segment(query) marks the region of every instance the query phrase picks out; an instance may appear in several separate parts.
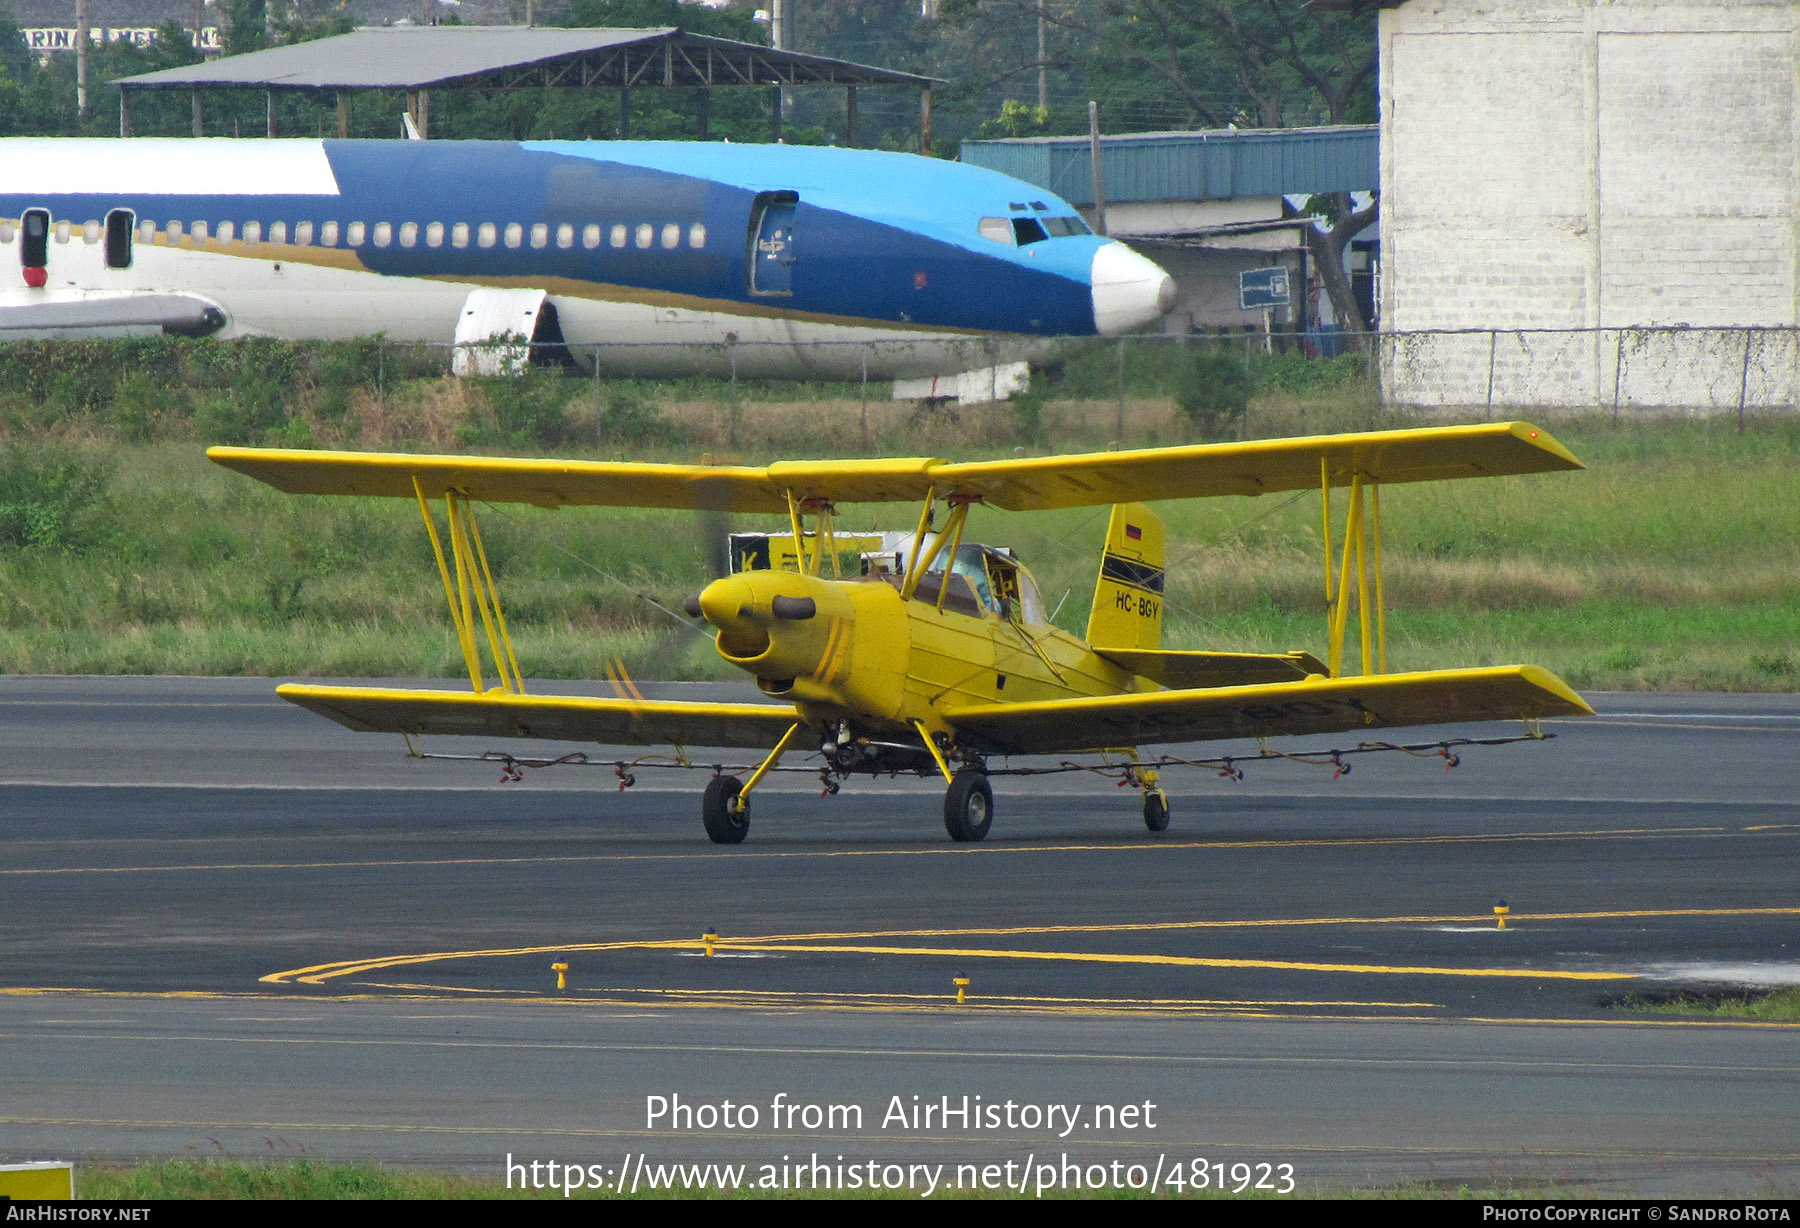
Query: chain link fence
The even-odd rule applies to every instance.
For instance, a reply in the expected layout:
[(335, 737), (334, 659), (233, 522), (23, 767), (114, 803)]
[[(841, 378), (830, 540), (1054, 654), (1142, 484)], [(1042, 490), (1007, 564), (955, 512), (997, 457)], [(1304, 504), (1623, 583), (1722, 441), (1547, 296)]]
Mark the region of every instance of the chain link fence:
[[(1091, 338), (1051, 338), (1020, 348), (987, 339), (940, 341), (748, 341), (702, 346), (677, 341), (574, 348), (495, 343), (507, 364), (555, 364), (601, 379), (615, 373), (664, 378), (751, 380), (795, 377), (858, 386), (858, 396), (886, 399), (890, 379), (959, 371), (972, 373), (959, 384), (943, 379), (938, 395), (973, 400), (1004, 398), (1010, 389), (1004, 370), (1018, 359), (1048, 373), (1055, 395), (1093, 399), (1174, 396), (1186, 355), (1217, 350), (1239, 356), (1254, 389), (1304, 392), (1323, 384), (1359, 389), (1369, 402), (1397, 411), (1452, 412), (1497, 418), (1514, 412), (1693, 415), (1792, 413), (1800, 406), (1800, 329), (1779, 327), (1645, 327), (1596, 329), (1473, 329), (1362, 333), (1327, 330), (1266, 334), (1259, 331), (1130, 336), (1097, 343)], [(449, 371), (465, 346), (382, 342), (396, 372)]]

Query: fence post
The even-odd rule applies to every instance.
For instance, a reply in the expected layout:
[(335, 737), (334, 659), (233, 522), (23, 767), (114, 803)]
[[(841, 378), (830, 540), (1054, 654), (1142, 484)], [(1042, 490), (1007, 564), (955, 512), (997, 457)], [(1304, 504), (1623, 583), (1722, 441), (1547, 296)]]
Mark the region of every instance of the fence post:
[(1118, 340), (1117, 357), (1117, 405), (1115, 439), (1122, 447), (1125, 431), (1126, 361), (1126, 339), (1122, 337)]
[(1753, 331), (1747, 327), (1744, 331), (1744, 341), (1739, 401), (1737, 412), (1737, 430), (1740, 435), (1744, 433), (1748, 375), (1750, 360), (1750, 353)]
[(1614, 384), (1612, 406), (1612, 417), (1616, 422), (1619, 413), (1621, 394), (1623, 339), (1625, 329), (1621, 328), (1617, 333), (1616, 342)]
[(729, 362), (729, 409), (728, 442), (731, 447), (736, 448), (738, 441), (738, 425), (739, 413), (736, 352), (737, 337), (735, 333), (728, 333), (727, 338), (727, 346)]
[(868, 342), (860, 343), (861, 363), (861, 446), (866, 450), (869, 444), (868, 429)]
[(1486, 399), (1484, 414), (1484, 420), (1491, 420), (1493, 409), (1493, 395), (1495, 372), (1495, 363), (1497, 344), (1497, 330), (1490, 330), (1490, 348), (1488, 365)]

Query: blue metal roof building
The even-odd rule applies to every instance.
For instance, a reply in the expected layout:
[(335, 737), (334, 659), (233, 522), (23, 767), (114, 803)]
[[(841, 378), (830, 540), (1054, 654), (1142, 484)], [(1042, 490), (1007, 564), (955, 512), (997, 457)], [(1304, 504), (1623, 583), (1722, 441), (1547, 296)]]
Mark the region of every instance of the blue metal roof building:
[[(1198, 201), (1348, 191), (1373, 191), (1379, 186), (1378, 125), (1350, 125), (1291, 129), (1232, 129), (1102, 136), (1105, 191), (1109, 204), (1166, 200)], [(1089, 138), (1083, 136), (963, 141), (961, 160), (1034, 183), (1081, 207), (1094, 204)]]

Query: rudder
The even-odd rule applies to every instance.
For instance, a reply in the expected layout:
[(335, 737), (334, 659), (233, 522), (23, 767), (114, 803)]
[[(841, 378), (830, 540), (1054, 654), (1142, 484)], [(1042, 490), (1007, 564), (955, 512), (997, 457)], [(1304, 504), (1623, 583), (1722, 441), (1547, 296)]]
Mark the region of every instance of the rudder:
[(1164, 525), (1144, 504), (1120, 504), (1113, 507), (1086, 637), (1094, 648), (1157, 650), (1161, 647), (1164, 577)]

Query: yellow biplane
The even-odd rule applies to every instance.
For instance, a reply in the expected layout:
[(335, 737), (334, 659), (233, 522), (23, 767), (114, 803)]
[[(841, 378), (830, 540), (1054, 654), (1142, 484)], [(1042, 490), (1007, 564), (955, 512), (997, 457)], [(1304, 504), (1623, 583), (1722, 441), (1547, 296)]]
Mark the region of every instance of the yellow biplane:
[[(704, 829), (715, 843), (739, 843), (748, 831), (750, 794), (785, 754), (803, 742), (819, 748), (828, 792), (851, 774), (942, 773), (945, 826), (955, 841), (982, 840), (993, 814), (989, 759), (1018, 755), (1099, 753), (1142, 793), (1146, 827), (1164, 830), (1170, 811), (1156, 765), (1140, 760), (1137, 749), (1158, 744), (1591, 713), (1580, 697), (1548, 671), (1527, 665), (1388, 674), (1380, 565), (1380, 489), (1390, 484), (1578, 469), (1581, 463), (1546, 433), (1523, 422), (956, 463), (920, 458), (709, 466), (214, 448), (211, 459), (288, 492), (414, 498), (422, 511), (474, 691), (282, 685), (282, 697), (358, 731), (527, 737), (615, 744), (753, 748), (766, 754), (745, 780), (718, 771), (704, 790)], [(474, 512), (483, 503), (638, 507), (785, 514), (787, 529), (760, 568), (734, 571), (686, 601), (687, 613), (713, 626), (721, 656), (751, 675), (767, 700), (750, 704), (646, 700), (625, 681), (618, 699), (528, 695), (514, 656)], [(1163, 650), (1164, 531), (1145, 502), (1225, 495), (1251, 496), (1318, 488), (1324, 527), (1328, 657)], [(964, 541), (971, 507), (1026, 511), (1113, 505), (1085, 642), (1051, 624), (1030, 573), (1011, 553)], [(914, 532), (851, 540), (833, 530), (838, 505), (903, 501), (921, 505)], [(1346, 675), (1343, 653), (1353, 604), (1360, 627), (1360, 674)], [(1333, 544), (1333, 490), (1345, 489), (1341, 545)], [(498, 685), (486, 687), (480, 641), (485, 638)], [(432, 501), (442, 500), (446, 530), (440, 533)]]

